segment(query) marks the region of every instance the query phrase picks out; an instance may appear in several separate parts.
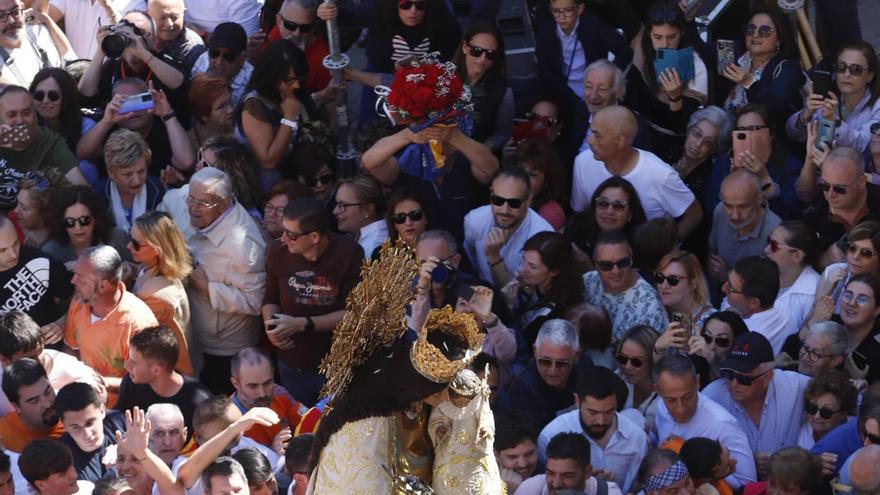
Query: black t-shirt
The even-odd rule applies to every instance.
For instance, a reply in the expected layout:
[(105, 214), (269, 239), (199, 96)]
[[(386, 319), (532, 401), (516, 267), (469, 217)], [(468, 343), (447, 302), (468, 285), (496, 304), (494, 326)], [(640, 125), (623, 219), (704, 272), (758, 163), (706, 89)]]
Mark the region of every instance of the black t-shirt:
[[(832, 221), (829, 216), (829, 206), (823, 195), (820, 197), (816, 204), (806, 209), (803, 215), (803, 220), (817, 233), (822, 251), (839, 241), (847, 232), (842, 224)], [(867, 184), (867, 195), (866, 200), (867, 214), (856, 222), (856, 224), (866, 220), (880, 220), (880, 185)]]
[(130, 376), (127, 372), (122, 378), (117, 401), (113, 409), (124, 411), (136, 406), (145, 411), (150, 405), (158, 403), (170, 403), (178, 406), (182, 412), (189, 437), (194, 431), (192, 423), (193, 412), (198, 404), (212, 395), (205, 386), (198, 381), (183, 374), (184, 383), (178, 393), (170, 397), (162, 397), (153, 390), (149, 384), (135, 384), (130, 380)]
[(108, 410), (103, 423), (104, 440), (101, 447), (91, 452), (85, 452), (80, 449), (69, 433), (65, 433), (59, 440), (70, 448), (73, 458), (73, 463), (78, 475), (78, 479), (95, 482), (111, 474), (113, 470), (104, 466), (101, 460), (108, 447), (116, 444), (115, 431), (118, 430), (124, 432), (126, 428), (123, 412)]
[(27, 246), (21, 246), (18, 263), (14, 268), (0, 272), (0, 300), (2, 304), (0, 313), (7, 313), (14, 310), (25, 312), (41, 326), (57, 320), (67, 311), (67, 300), (73, 292), (70, 276), (62, 264), (52, 259), (40, 250)]

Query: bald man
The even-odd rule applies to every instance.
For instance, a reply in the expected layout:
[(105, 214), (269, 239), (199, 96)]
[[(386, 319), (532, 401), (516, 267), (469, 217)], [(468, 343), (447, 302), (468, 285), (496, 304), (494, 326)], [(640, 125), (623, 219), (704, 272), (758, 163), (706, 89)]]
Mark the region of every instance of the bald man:
[(869, 444), (856, 452), (853, 457), (850, 467), (850, 480), (854, 492), (860, 495), (875, 495), (880, 494), (880, 471), (877, 467), (880, 463), (880, 445)]
[(153, 40), (154, 48), (158, 51), (167, 55), (184, 68), (186, 75), (190, 73), (198, 57), (207, 50), (200, 36), (194, 31), (184, 26), (184, 18), (185, 6), (183, 0), (148, 0), (147, 5), (147, 11), (156, 26), (156, 34)]
[(599, 110), (593, 118), (590, 137), (588, 141), (590, 148), (576, 157), (574, 165), (571, 206), (577, 213), (586, 210), (590, 203), (593, 194), (600, 184), (612, 176), (622, 177), (632, 183), (638, 193), (647, 218), (670, 217), (677, 219), (680, 240), (686, 238), (700, 222), (703, 212), (693, 193), (683, 182), (677, 172), (653, 153), (632, 147), (638, 130), (636, 116), (626, 107), (614, 105)]
[(60, 341), (62, 335), (60, 329), (50, 336), (45, 333), (51, 331), (48, 325), (63, 317), (72, 291), (69, 275), (63, 265), (36, 248), (21, 245), (14, 223), (4, 216), (0, 216), (0, 303), (0, 312), (5, 313), (16, 310), (26, 313), (43, 328), (45, 338), (51, 343)]
[(728, 175), (721, 183), (720, 203), (716, 207), (713, 213), (712, 229), (709, 236), (710, 255), (708, 265), (710, 275), (719, 283), (726, 282), (729, 268), (734, 266), (738, 260), (747, 256), (763, 255), (767, 239), (775, 228), (782, 220), (768, 208), (762, 193), (760, 177), (747, 169), (737, 169)]

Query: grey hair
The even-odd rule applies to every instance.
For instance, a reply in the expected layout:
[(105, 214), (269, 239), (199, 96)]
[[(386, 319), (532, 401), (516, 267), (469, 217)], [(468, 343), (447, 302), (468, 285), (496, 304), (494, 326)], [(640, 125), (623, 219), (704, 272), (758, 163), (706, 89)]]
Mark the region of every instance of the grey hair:
[(865, 164), (864, 159), (860, 153), (855, 148), (848, 146), (839, 146), (832, 149), (826, 157), (823, 164), (833, 161), (847, 160), (853, 166), (860, 176), (865, 173)]
[(612, 90), (617, 96), (618, 101), (625, 96), (626, 88), (626, 82), (623, 71), (618, 66), (606, 59), (602, 58), (590, 63), (586, 68), (584, 72), (584, 82), (592, 70), (603, 69), (610, 71), (612, 74)]
[(417, 238), (416, 245), (424, 240), (440, 240), (446, 243), (448, 252), (450, 256), (458, 253), (458, 245), (456, 239), (447, 231), (437, 229), (439, 230), (428, 230), (421, 233)]
[(267, 362), (271, 369), (275, 370), (272, 361), (266, 353), (266, 352), (261, 349), (253, 347), (246, 348), (243, 348), (234, 355), (231, 361), (230, 366), (231, 375), (238, 378), (242, 364), (246, 364), (252, 366)]
[(563, 319), (551, 319), (544, 322), (540, 328), (534, 345), (537, 348), (546, 342), (554, 345), (571, 347), (575, 352), (580, 351), (580, 345), (578, 331), (572, 323)]
[(696, 370), (692, 361), (685, 355), (679, 354), (665, 355), (655, 363), (653, 370), (653, 375), (655, 383), (659, 380), (660, 375), (665, 372), (673, 376), (679, 377), (688, 376), (697, 379)]
[(118, 252), (112, 246), (104, 245), (87, 248), (81, 256), (89, 261), (91, 265), (100, 275), (102, 280), (108, 280), (114, 282), (118, 282), (122, 276), (122, 260)]
[(154, 403), (149, 406), (144, 417), (149, 420), (158, 415), (165, 413), (173, 415), (181, 421), (181, 423), (185, 423), (184, 415), (178, 405), (171, 403)]
[(847, 330), (841, 325), (833, 321), (820, 321), (809, 326), (807, 334), (815, 334), (823, 337), (829, 341), (829, 348), (828, 353), (834, 356), (841, 356), (845, 354), (849, 345)]
[(718, 136), (717, 147), (718, 151), (725, 151), (729, 148), (734, 125), (734, 120), (730, 114), (719, 107), (712, 105), (699, 110), (693, 113), (689, 119), (687, 126), (687, 132), (689, 132), (701, 122), (705, 121), (714, 126), (718, 131)]
[(201, 479), (206, 495), (212, 494), (211, 481), (212, 476), (221, 476), (230, 477), (234, 475), (238, 475), (243, 483), (247, 483), (247, 479), (244, 468), (238, 461), (231, 457), (227, 456), (222, 456), (215, 459), (201, 474)]
[(191, 185), (198, 183), (204, 185), (207, 189), (209, 193), (214, 195), (223, 200), (234, 197), (234, 189), (230, 178), (225, 172), (215, 167), (205, 167), (193, 175), (190, 180)]

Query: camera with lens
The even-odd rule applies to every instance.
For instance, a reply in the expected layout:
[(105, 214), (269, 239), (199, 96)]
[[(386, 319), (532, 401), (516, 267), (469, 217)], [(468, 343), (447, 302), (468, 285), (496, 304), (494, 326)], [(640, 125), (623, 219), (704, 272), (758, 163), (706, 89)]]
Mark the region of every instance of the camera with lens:
[(146, 33), (128, 20), (123, 19), (115, 25), (109, 26), (110, 33), (102, 40), (101, 47), (106, 56), (113, 59), (120, 57), (125, 49), (132, 44), (133, 40), (123, 32), (121, 32), (121, 28), (128, 27), (138, 36), (144, 36)]
[(449, 295), (450, 293), (465, 300), (470, 300), (474, 292), (470, 285), (460, 278), (458, 270), (447, 265), (441, 262), (431, 271), (431, 278), (432, 282), (443, 285)]

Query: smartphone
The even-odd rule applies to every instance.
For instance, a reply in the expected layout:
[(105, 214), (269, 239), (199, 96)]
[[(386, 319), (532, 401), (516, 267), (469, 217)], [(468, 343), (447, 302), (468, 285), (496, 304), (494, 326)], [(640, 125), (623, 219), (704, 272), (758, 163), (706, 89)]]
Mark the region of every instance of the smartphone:
[(664, 69), (674, 68), (678, 73), (680, 79), (684, 84), (694, 79), (695, 75), (694, 56), (692, 47), (677, 49), (678, 50), (660, 48), (656, 50), (654, 65), (655, 71), (657, 75), (657, 80), (659, 83), (659, 75)]
[(831, 90), (832, 84), (831, 73), (826, 71), (816, 70), (811, 74), (812, 88), (812, 93), (821, 96), (826, 97)]
[(854, 350), (851, 354), (854, 364), (860, 369), (864, 370), (868, 364), (868, 360), (863, 354), (859, 352)]
[(728, 65), (735, 63), (734, 42), (733, 40), (720, 39), (716, 41), (717, 63), (717, 71), (720, 75)]
[(8, 147), (28, 142), (31, 136), (29, 128), (27, 124), (17, 124), (0, 130), (0, 146)]
[(734, 131), (733, 136), (733, 153), (734, 159), (742, 153), (746, 151), (754, 152), (755, 147), (753, 142), (754, 138), (754, 131)]
[(822, 118), (818, 120), (817, 129), (817, 134), (815, 144), (815, 149), (821, 149), (821, 144), (824, 143), (828, 145), (829, 149), (831, 148), (836, 129), (835, 123), (833, 121)]
[(678, 312), (672, 312), (672, 321), (679, 322), (686, 331), (687, 331), (686, 336), (690, 336), (689, 335), (692, 329), (693, 322), (692, 321), (692, 315), (684, 313)]
[(526, 139), (537, 140), (543, 140), (545, 141), (549, 139), (549, 127), (542, 124), (537, 126), (535, 121), (525, 119), (514, 119), (514, 124), (512, 132), (512, 140), (517, 144)]
[(145, 110), (149, 110), (154, 107), (154, 103), (152, 95), (150, 92), (146, 92), (138, 94), (132, 95), (126, 98), (120, 107), (117, 113), (122, 114)]

